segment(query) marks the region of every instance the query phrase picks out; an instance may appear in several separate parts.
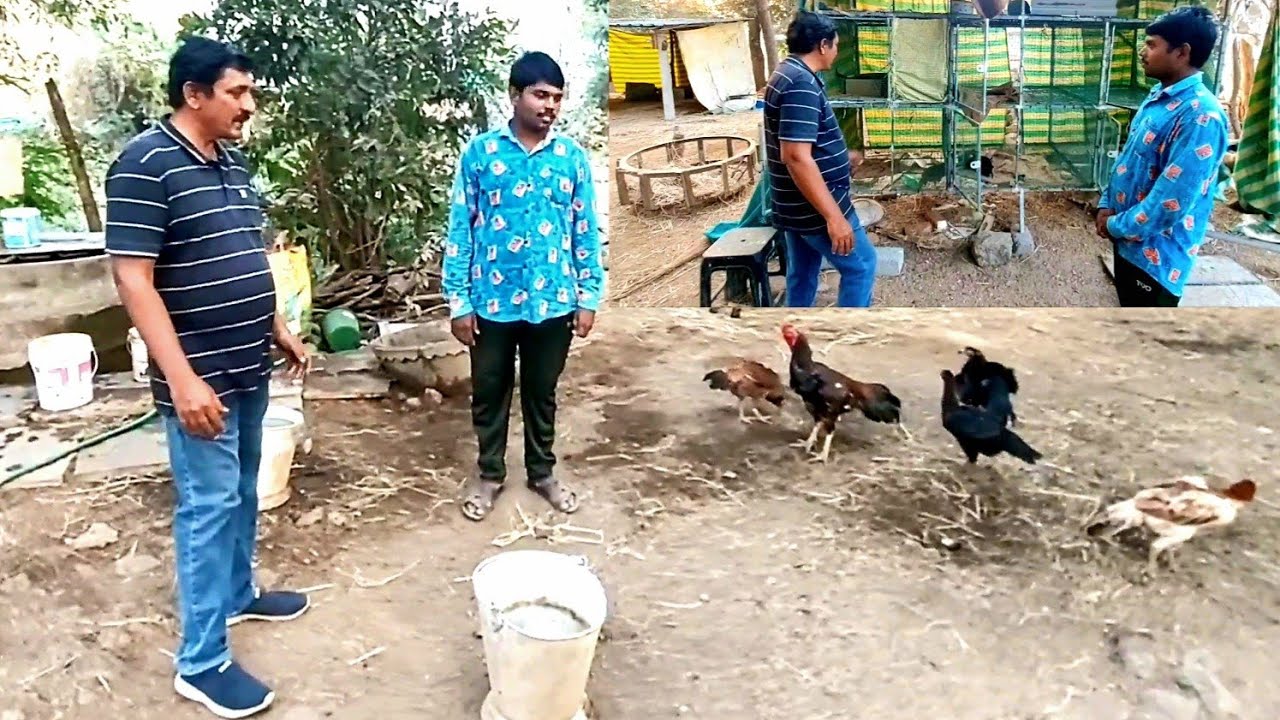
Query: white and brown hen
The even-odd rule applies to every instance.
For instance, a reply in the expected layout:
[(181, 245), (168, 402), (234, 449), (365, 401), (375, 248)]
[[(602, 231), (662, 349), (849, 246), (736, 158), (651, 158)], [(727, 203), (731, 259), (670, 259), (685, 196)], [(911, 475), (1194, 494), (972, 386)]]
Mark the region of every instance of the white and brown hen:
[(750, 425), (754, 420), (746, 415), (746, 410), (750, 408), (756, 419), (769, 424), (773, 419), (762, 414), (759, 409), (761, 402), (766, 402), (777, 408), (781, 407), (785, 398), (785, 390), (781, 378), (776, 372), (759, 362), (746, 359), (737, 359), (734, 363), (724, 368), (708, 372), (703, 379), (715, 390), (726, 390), (739, 399), (739, 420)]
[(1133, 498), (1112, 504), (1103, 510), (1099, 519), (1087, 528), (1088, 535), (1109, 538), (1127, 529), (1146, 527), (1158, 536), (1150, 545), (1147, 570), (1151, 574), (1156, 570), (1159, 555), (1165, 553), (1169, 566), (1173, 567), (1173, 549), (1188, 541), (1202, 530), (1227, 525), (1234, 522), (1240, 509), (1253, 500), (1256, 489), (1255, 482), (1245, 479), (1224, 489), (1211, 489), (1203, 477), (1187, 476), (1174, 481), (1141, 490)]

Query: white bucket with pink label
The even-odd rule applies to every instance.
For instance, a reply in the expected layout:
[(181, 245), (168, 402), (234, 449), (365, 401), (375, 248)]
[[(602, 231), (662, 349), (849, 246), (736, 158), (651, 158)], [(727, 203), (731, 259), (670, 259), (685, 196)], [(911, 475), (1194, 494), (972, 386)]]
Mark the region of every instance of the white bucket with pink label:
[(82, 333), (61, 333), (38, 338), (28, 343), (28, 359), (34, 375), (39, 406), (45, 411), (61, 411), (73, 409), (87, 404), (93, 400), (93, 380), (98, 368), (98, 359), (90, 336)]

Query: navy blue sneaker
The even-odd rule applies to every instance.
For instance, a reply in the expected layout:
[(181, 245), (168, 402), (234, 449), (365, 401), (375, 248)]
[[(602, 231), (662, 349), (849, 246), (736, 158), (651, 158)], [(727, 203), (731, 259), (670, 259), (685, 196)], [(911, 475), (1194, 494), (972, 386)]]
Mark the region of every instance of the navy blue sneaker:
[(251, 716), (267, 709), (274, 701), (274, 693), (262, 683), (229, 659), (220, 666), (194, 675), (176, 675), (174, 681), (175, 691), (184, 698), (200, 703), (218, 717), (232, 720)]
[(311, 602), (306, 594), (287, 591), (270, 591), (265, 593), (259, 592), (254, 600), (243, 611), (227, 618), (227, 627), (249, 620), (272, 621), (278, 622), (296, 619), (308, 610)]

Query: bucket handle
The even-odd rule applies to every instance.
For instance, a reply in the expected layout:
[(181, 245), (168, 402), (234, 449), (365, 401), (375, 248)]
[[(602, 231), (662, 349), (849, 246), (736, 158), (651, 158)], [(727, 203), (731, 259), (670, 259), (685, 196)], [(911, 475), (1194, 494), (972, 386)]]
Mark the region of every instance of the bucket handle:
[(99, 358), (96, 349), (91, 349), (91, 358), (92, 364), (90, 374), (90, 378), (96, 377), (99, 367)]

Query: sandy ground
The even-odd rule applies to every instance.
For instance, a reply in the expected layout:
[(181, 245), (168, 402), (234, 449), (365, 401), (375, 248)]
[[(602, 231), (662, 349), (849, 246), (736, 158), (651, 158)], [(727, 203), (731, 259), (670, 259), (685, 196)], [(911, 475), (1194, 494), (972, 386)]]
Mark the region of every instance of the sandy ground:
[[(1050, 307), (1107, 307), (1117, 305), (1113, 287), (1097, 256), (1110, 253), (1110, 246), (1095, 235), (1090, 214), (1061, 195), (1028, 195), (1028, 224), (1039, 246), (1036, 254), (991, 271), (977, 267), (958, 246), (907, 232), (905, 242), (873, 234), (873, 243), (903, 246), (906, 251), (906, 270), (902, 276), (876, 280), (875, 305), (907, 307), (965, 306)], [(616, 191), (611, 194), (611, 295), (619, 306), (698, 306), (698, 262), (693, 259), (674, 269), (670, 266), (706, 247), (705, 231), (720, 222), (740, 219), (751, 194), (750, 187), (736, 198), (688, 212), (679, 210), (651, 213), (620, 205)], [(672, 139), (673, 127), (662, 119), (661, 103), (610, 101), (610, 164), (642, 147)], [(733, 134), (759, 139), (757, 113), (713, 116), (695, 102), (683, 102), (675, 126), (685, 138), (703, 134)], [(1280, 254), (1213, 240), (1202, 252), (1232, 257), (1272, 286), (1280, 289)], [(919, 217), (915, 197), (886, 200), (886, 227), (898, 229)], [(1016, 196), (991, 196), (999, 224), (1015, 224), (1017, 219)], [(834, 305), (836, 274), (828, 272), (818, 305)], [(1226, 229), (1233, 213), (1223, 207), (1215, 216), (1218, 225)], [(943, 213), (953, 221), (965, 221), (965, 207)], [(956, 202), (959, 198), (951, 197), (938, 202)]]
[[(842, 422), (829, 466), (810, 464), (788, 443), (807, 434), (806, 416), (793, 398), (773, 426), (739, 424), (730, 395), (708, 391), (700, 377), (734, 351), (785, 369), (777, 328), (786, 311), (745, 311), (741, 319), (695, 310), (615, 310), (601, 314), (597, 334), (574, 351), (562, 393), (559, 446), (562, 477), (582, 489), (585, 503), (573, 523), (603, 531), (604, 545), (555, 545), (590, 556), (610, 591), (611, 605), (590, 687), (598, 718), (871, 718), (1192, 720), (1198, 716), (1135, 714), (1156, 702), (1196, 704), (1177, 687), (1185, 654), (1204, 649), (1215, 659), (1212, 673), (1239, 704), (1241, 720), (1280, 718), (1280, 688), (1274, 683), (1274, 649), (1280, 637), (1277, 511), (1271, 501), (1277, 452), (1274, 377), (1280, 333), (1264, 313), (1249, 311), (1116, 312), (886, 309), (857, 316), (814, 310), (800, 319), (821, 358), (861, 379), (887, 382), (904, 401), (907, 435), (854, 418)], [(486, 524), (463, 521), (450, 499), (475, 457), (465, 405), (415, 411), (387, 402), (313, 404), (315, 449), (295, 467), (295, 498), (262, 516), (261, 575), (269, 585), (333, 586), (316, 592), (314, 611), (290, 625), (238, 625), (231, 634), (238, 657), (280, 690), (274, 718), (475, 718), (487, 686), (467, 575), (518, 517), (547, 509), (522, 487), (519, 473)], [(207, 717), (171, 692), (169, 652), (177, 642), (171, 604), (170, 485), (160, 479), (6, 492), (0, 508), (0, 708), (5, 720), (134, 716), (150, 720)], [(1261, 483), (1260, 498), (1235, 525), (1185, 546), (1179, 571), (1142, 579), (1143, 546), (1098, 547), (1080, 532), (1081, 519), (1102, 500), (1183, 472), (1202, 472), (1217, 482), (1252, 477)], [(1019, 430), (1049, 461), (1031, 470), (1006, 457), (970, 467), (938, 422), (939, 368), (958, 365), (961, 346), (976, 345), (1020, 372)], [(75, 551), (63, 543), (101, 521), (119, 530), (120, 540), (104, 549)], [(1118, 662), (1107, 639), (1126, 629), (1148, 634), (1128, 636)], [(523, 539), (511, 547), (548, 547), (545, 541)], [(520, 468), (518, 439), (511, 444), (513, 468)]]

